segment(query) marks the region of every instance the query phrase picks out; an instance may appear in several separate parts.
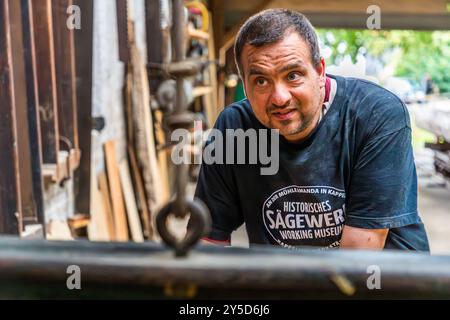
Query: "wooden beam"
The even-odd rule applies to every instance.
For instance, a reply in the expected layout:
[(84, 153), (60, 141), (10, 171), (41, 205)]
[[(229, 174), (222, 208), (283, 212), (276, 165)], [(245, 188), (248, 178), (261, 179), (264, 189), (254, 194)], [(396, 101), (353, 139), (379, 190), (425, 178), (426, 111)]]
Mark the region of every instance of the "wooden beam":
[[(30, 222), (33, 223), (37, 219), (38, 223), (42, 224), (43, 230), (43, 234), (45, 234), (45, 222), (44, 211), (43, 190), (42, 167), (42, 148), (40, 126), (40, 120), (38, 108), (38, 94), (36, 70), (36, 65), (32, 17), (30, 5), (30, 0), (21, 0), (22, 19), (23, 31), (23, 48), (26, 88), (28, 124), (29, 148), (29, 164), (32, 169), (32, 182), (34, 209), (37, 217), (33, 217)], [(24, 224), (28, 223), (26, 216), (26, 212), (24, 212)]]
[[(450, 29), (449, 11), (447, 7), (448, 0), (430, 0), (426, 1), (418, 0), (401, 0), (397, 1), (383, 0), (335, 0), (313, 1), (281, 0), (275, 0), (266, 8), (286, 8), (300, 12), (306, 15), (311, 21), (315, 27), (326, 28), (350, 28), (365, 29), (368, 16), (367, 10), (369, 6), (376, 5), (381, 9), (382, 29), (438, 30), (446, 30)], [(230, 0), (225, 2), (225, 29), (231, 29), (229, 36), (242, 24), (238, 17), (248, 17), (260, 10), (253, 10), (261, 0), (249, 0), (245, 1), (237, 0)]]
[(91, 137), (92, 119), (91, 115), (92, 111), (92, 69), (93, 47), (93, 0), (74, 0), (73, 4), (78, 6), (82, 14), (81, 25), (81, 29), (75, 31), (75, 50), (77, 94), (77, 109), (78, 131), (79, 145), (81, 152), (80, 164), (74, 176), (75, 180), (75, 208), (77, 213), (89, 214), (90, 210), (90, 185), (91, 163)]
[[(446, 31), (450, 30), (450, 18), (448, 14), (438, 15), (414, 15), (392, 14), (386, 13), (381, 15), (381, 28), (384, 30), (427, 30), (431, 31), (442, 30)], [(308, 13), (307, 16), (315, 28), (332, 28), (355, 29), (366, 29), (367, 14), (348, 14), (344, 13), (334, 14), (322, 14)]]
[(217, 45), (215, 47), (215, 56), (219, 55), (220, 44), (222, 43), (222, 39), (224, 35), (225, 29), (225, 5), (226, 1), (218, 0), (210, 0), (210, 11), (212, 16), (212, 20), (215, 23), (210, 23), (212, 28), (213, 28), (214, 40)]
[(442, 14), (446, 13), (446, 0), (429, 0), (425, 1), (419, 0), (398, 0), (394, 1), (388, 0), (323, 0), (319, 2), (315, 1), (281, 0), (275, 0), (273, 7), (279, 7), (288, 8), (299, 11), (306, 14), (309, 13), (345, 13), (366, 14), (366, 10), (371, 5), (376, 5), (380, 7), (382, 15), (387, 14), (393, 14), (412, 15), (416, 14), (427, 15)]
[(105, 143), (104, 148), (104, 152), (105, 156), (108, 180), (111, 194), (112, 206), (114, 217), (115, 230), (116, 234), (115, 237), (117, 241), (129, 241), (128, 230), (128, 226), (124, 201), (120, 179), (120, 175), (119, 170), (116, 152), (116, 145), (114, 140), (110, 140)]
[(0, 234), (19, 234), (20, 227), (20, 218), (19, 214), (21, 210), (19, 166), (18, 161), (17, 135), (16, 118), (16, 108), (17, 94), (14, 79), (14, 64), (12, 42), (21, 41), (21, 34), (12, 34), (17, 31), (13, 25), (19, 17), (11, 17), (11, 10), (12, 0), (4, 0), (0, 2), (0, 116), (0, 191)]
[(78, 149), (78, 142), (77, 117), (76, 108), (77, 104), (76, 87), (76, 73), (74, 43), (74, 30), (67, 27), (67, 8), (73, 4), (73, 0), (52, 0), (54, 44), (55, 52), (56, 89), (57, 93), (58, 119), (60, 143), (61, 141), (60, 150), (70, 151), (74, 149)]
[(42, 0), (40, 1), (30, 1), (32, 15), (33, 31), (36, 59), (36, 70), (38, 89), (38, 103), (40, 115), (40, 123), (43, 153), (43, 160), (44, 164), (58, 164), (59, 138), (58, 131), (58, 117), (57, 100), (56, 83), (55, 62), (53, 37), (52, 5), (50, 0)]
[(135, 195), (132, 184), (130, 172), (127, 159), (120, 161), (119, 168), (120, 178), (123, 194), (125, 201), (130, 230), (132, 239), (135, 242), (144, 242), (143, 232), (138, 212)]
[(148, 207), (148, 200), (145, 191), (143, 179), (133, 147), (130, 144), (128, 147), (128, 155), (130, 162), (132, 175), (138, 198), (138, 206), (144, 230), (144, 234), (147, 239), (152, 239), (153, 233), (151, 222), (151, 213)]
[[(446, 0), (399, 0), (395, 1), (387, 0), (332, 0), (310, 1), (286, 0), (276, 0), (273, 7), (288, 8), (297, 10), (303, 13), (308, 12), (323, 13), (327, 12), (342, 13), (365, 13), (368, 6), (372, 5), (376, 5), (380, 7), (383, 13), (401, 13), (406, 15), (413, 14), (441, 14), (446, 12)], [(252, 11), (255, 6), (262, 1), (258, 0), (228, 0), (223, 2), (225, 3), (225, 10), (229, 13), (232, 11)]]
[(90, 241), (110, 241), (112, 240), (110, 231), (113, 226), (109, 226), (108, 216), (101, 192), (99, 191), (97, 178), (92, 174), (91, 181), (91, 216), (88, 227), (88, 237)]
[(103, 206), (105, 210), (106, 222), (109, 237), (113, 242), (116, 238), (116, 234), (114, 222), (114, 218), (112, 208), (110, 193), (107, 178), (105, 172), (101, 172), (98, 176), (98, 184), (101, 197), (101, 201), (103, 202)]

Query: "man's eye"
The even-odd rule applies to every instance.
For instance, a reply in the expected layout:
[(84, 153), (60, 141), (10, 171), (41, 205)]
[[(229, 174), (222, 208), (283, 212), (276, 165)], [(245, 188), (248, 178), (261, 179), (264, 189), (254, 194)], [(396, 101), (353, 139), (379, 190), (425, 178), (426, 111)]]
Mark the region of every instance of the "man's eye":
[(255, 81), (256, 85), (259, 86), (265, 86), (267, 84), (267, 80), (263, 78), (257, 78)]
[(289, 73), (287, 77), (288, 81), (295, 81), (300, 79), (301, 75), (299, 72), (293, 72)]

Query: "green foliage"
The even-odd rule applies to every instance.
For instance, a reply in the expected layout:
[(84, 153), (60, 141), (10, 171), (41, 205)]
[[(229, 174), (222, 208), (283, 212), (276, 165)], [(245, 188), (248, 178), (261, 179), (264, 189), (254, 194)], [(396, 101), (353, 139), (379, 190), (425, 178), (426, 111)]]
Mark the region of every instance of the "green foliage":
[(450, 92), (450, 32), (446, 32), (436, 31), (432, 32), (393, 30), (389, 31), (385, 30), (345, 30), (341, 29), (325, 30), (321, 29), (318, 32), (323, 45), (331, 49), (330, 63), (334, 64), (339, 63), (345, 56), (349, 55), (355, 63), (358, 54), (369, 54), (374, 57), (382, 60), (385, 53), (397, 51), (399, 52), (395, 73), (398, 76), (402, 76), (413, 79), (419, 82), (422, 80), (425, 74), (429, 74), (432, 79), (441, 92)]

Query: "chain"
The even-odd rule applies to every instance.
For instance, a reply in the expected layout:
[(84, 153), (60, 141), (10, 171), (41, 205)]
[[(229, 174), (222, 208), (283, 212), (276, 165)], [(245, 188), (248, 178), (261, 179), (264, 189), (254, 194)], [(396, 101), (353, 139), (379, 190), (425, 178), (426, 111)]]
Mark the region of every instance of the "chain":
[[(188, 253), (189, 249), (199, 241), (202, 236), (206, 235), (211, 225), (209, 211), (205, 204), (197, 199), (192, 201), (187, 199), (186, 194), (186, 190), (189, 176), (187, 164), (183, 163), (175, 166), (175, 176), (176, 192), (175, 199), (166, 204), (158, 213), (156, 219), (156, 227), (164, 243), (175, 250), (176, 256), (184, 256)], [(185, 54), (185, 37), (184, 33), (185, 15), (185, 9), (182, 0), (173, 0), (173, 25), (172, 30), (174, 42), (173, 42), (175, 57), (173, 65), (177, 66), (178, 72), (172, 74), (176, 80), (176, 99), (173, 112), (168, 118), (168, 124), (171, 131), (182, 128), (186, 129), (191, 127), (195, 119), (195, 115), (187, 110), (187, 101), (184, 83), (185, 79), (192, 71), (192, 66), (186, 63)], [(190, 212), (190, 219), (188, 229), (185, 236), (182, 240), (178, 240), (168, 229), (167, 225), (168, 217), (172, 214), (177, 218), (185, 218)], [(187, 72), (178, 71), (186, 66)]]

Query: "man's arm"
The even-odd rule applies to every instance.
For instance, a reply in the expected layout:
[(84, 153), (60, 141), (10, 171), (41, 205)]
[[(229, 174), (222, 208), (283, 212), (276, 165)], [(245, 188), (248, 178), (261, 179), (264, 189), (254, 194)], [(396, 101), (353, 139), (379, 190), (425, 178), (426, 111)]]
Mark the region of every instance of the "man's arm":
[(208, 245), (225, 246), (230, 246), (231, 244), (231, 242), (229, 241), (223, 241), (215, 240), (205, 237), (201, 239), (200, 243), (203, 245)]
[(345, 249), (364, 249), (383, 250), (387, 236), (389, 229), (367, 229), (345, 226), (343, 230), (341, 241), (340, 248)]

